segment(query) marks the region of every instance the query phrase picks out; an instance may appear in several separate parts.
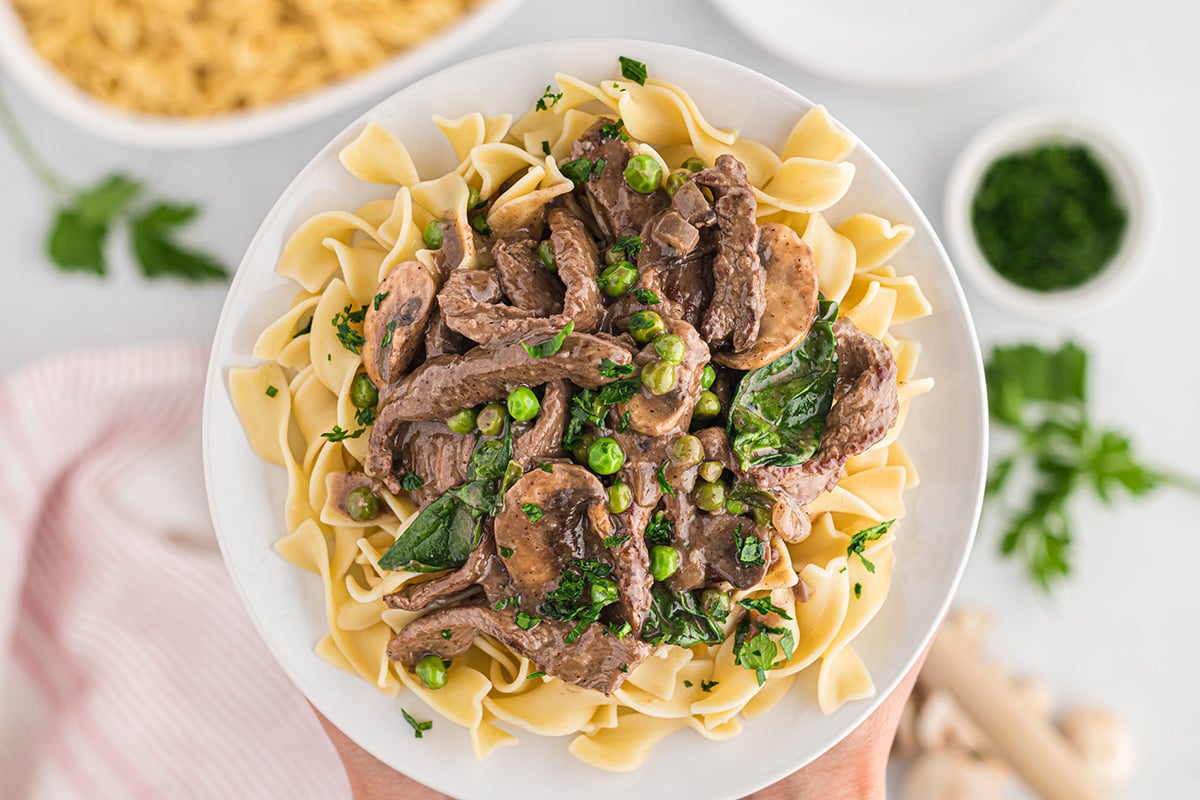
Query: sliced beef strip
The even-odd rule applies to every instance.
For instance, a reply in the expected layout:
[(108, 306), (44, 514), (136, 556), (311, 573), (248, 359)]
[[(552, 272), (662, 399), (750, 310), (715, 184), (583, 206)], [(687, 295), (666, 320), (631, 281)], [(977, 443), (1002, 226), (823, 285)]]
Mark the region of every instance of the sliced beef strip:
[(522, 336), (540, 340), (553, 335), (565, 325), (564, 320), (543, 318), (535, 312), (492, 300), (501, 296), (500, 278), (494, 268), (454, 269), (436, 297), (446, 324), (449, 328), (478, 343), (484, 344), (501, 339), (509, 339)]
[(573, 320), (577, 332), (592, 332), (596, 330), (604, 306), (597, 280), (600, 269), (599, 254), (595, 243), (581, 220), (565, 208), (551, 208), (547, 216), (551, 234), (550, 239), (557, 265), (558, 276), (566, 287), (562, 307), (563, 320)]
[(835, 487), (847, 458), (863, 452), (883, 438), (896, 419), (898, 412), (896, 369), (894, 358), (885, 344), (857, 328), (849, 319), (842, 318), (834, 326), (839, 363), (835, 403), (826, 418), (821, 444), (814, 456), (802, 464), (789, 467), (754, 467), (747, 471), (748, 477), (758, 485), (787, 492), (797, 504), (804, 505), (812, 501), (817, 495)]
[(433, 308), (437, 287), (433, 277), (425, 266), (416, 261), (406, 261), (395, 266), (382, 281), (377, 291), (381, 299), (368, 305), (364, 322), (364, 342), (361, 354), (365, 371), (377, 387), (391, 382), (403, 375), (422, 343), (425, 329)]
[(514, 440), (513, 449), (513, 460), (517, 461), (526, 470), (533, 468), (540, 462), (558, 458), (563, 455), (562, 439), (568, 414), (571, 392), (570, 385), (565, 381), (555, 381), (546, 385), (541, 402), (541, 409), (532, 427)]
[(555, 275), (545, 268), (535, 251), (536, 243), (531, 239), (511, 240), (501, 240), (494, 241), (491, 250), (495, 262), (500, 284), (505, 294), (514, 306), (542, 317), (549, 317), (563, 311), (564, 286)]
[(607, 357), (618, 364), (630, 364), (632, 359), (629, 350), (616, 339), (587, 334), (572, 334), (565, 338), (562, 348), (554, 355), (533, 359), (519, 342), (487, 347), (476, 347), (464, 354), (431, 358), (400, 381), (381, 388), (380, 411), (371, 433), (365, 472), (375, 477), (383, 477), (391, 471), (393, 457), (391, 446), (400, 422), (417, 420), (444, 420), (461, 409), (504, 398), (518, 385), (535, 386), (564, 378), (583, 388), (596, 389), (610, 380), (599, 374), (600, 362)]
[(798, 346), (805, 338), (816, 316), (818, 305), (817, 273), (811, 250), (791, 228), (777, 223), (768, 223), (760, 227), (758, 253), (766, 272), (765, 293), (765, 311), (761, 321), (758, 339), (742, 353), (715, 352), (712, 359), (725, 366), (746, 371), (762, 367)]
[(634, 633), (639, 633), (648, 614), (652, 599), (651, 590), (653, 579), (651, 575), (648, 550), (643, 535), (652, 513), (652, 508), (634, 503), (623, 513), (612, 516), (614, 527), (612, 535), (621, 542), (610, 549), (613, 559), (614, 573), (620, 577), (621, 603), (625, 618), (632, 624)]
[[(759, 527), (750, 517), (699, 511), (692, 507), (689, 498), (682, 495), (669, 501), (669, 505), (677, 507), (673, 512), (676, 525), (673, 544), (680, 550), (683, 557), (680, 569), (668, 579), (668, 585), (675, 590), (698, 589), (717, 581), (727, 581), (737, 589), (748, 589), (760, 583), (765, 575), (770, 562), (769, 529)], [(744, 538), (753, 537), (764, 543), (762, 564), (744, 565), (738, 560), (737, 536)]]
[(427, 359), (450, 354), (463, 354), (475, 344), (468, 339), (447, 326), (439, 308), (435, 302), (424, 337), (425, 355)]
[[(630, 412), (629, 425), (632, 430), (650, 436), (663, 436), (677, 430), (686, 430), (700, 393), (704, 367), (709, 361), (709, 349), (694, 327), (681, 320), (668, 318), (665, 322), (667, 332), (677, 335), (684, 341), (685, 353), (682, 363), (675, 367), (677, 379), (674, 389), (662, 395), (652, 395), (643, 387), (625, 404), (618, 406), (618, 413)], [(643, 366), (659, 358), (652, 344), (648, 344), (635, 358), (635, 363)]]
[(397, 432), (394, 456), (396, 467), (394, 471), (380, 477), (394, 493), (400, 491), (399, 476), (410, 471), (425, 482), (420, 488), (410, 491), (414, 501), (422, 508), (440, 496), (448, 489), (465, 482), (468, 462), (474, 446), (474, 436), (454, 434), (441, 421), (420, 421), (403, 424)]
[[(602, 540), (612, 532), (612, 523), (606, 514), (607, 495), (604, 487), (593, 473), (579, 465), (560, 463), (549, 472), (536, 469), (526, 473), (504, 494), (504, 509), (495, 519), (496, 543), (509, 576), (513, 592), (521, 598), (520, 607), (533, 614), (545, 602), (546, 594), (558, 586), (562, 570), (573, 560), (594, 559), (612, 563)], [(541, 510), (541, 517), (534, 522), (523, 509), (531, 504)]]
[[(412, 621), (391, 640), (387, 649), (389, 658), (402, 663), (411, 670), (424, 655), (435, 654), (443, 658), (452, 658), (464, 652), (479, 633), (488, 634), (533, 662), (541, 670), (570, 684), (611, 694), (652, 652), (652, 647), (630, 636), (619, 638), (608, 634), (605, 626), (598, 624), (589, 625), (574, 643), (569, 644), (565, 641), (574, 625), (545, 619), (526, 632), (515, 623), (515, 609), (496, 610), (486, 606), (470, 605), (438, 610)], [(450, 630), (450, 639), (443, 638), (442, 630)]]
[(388, 607), (408, 611), (419, 611), (436, 603), (448, 601), (477, 585), (482, 586), (489, 601), (493, 603), (498, 586), (507, 584), (507, 576), (496, 552), (492, 526), (490, 522), (484, 524), (484, 531), (479, 544), (462, 567), (421, 582), (410, 582), (403, 585), (400, 590), (383, 598)]
[(576, 193), (582, 193), (609, 240), (625, 235), (639, 235), (648, 219), (668, 204), (666, 192), (659, 188), (650, 194), (641, 194), (632, 190), (624, 180), (624, 170), (632, 153), (627, 143), (616, 137), (606, 137), (601, 132), (602, 126), (616, 122), (612, 118), (601, 117), (572, 145), (570, 160), (585, 158), (594, 161), (604, 158), (605, 164), (600, 174), (576, 187)]
[(755, 220), (756, 201), (753, 189), (747, 181), (745, 167), (730, 154), (718, 156), (715, 165), (696, 174), (692, 180), (711, 190), (716, 198), (717, 252), (712, 265), (714, 284), (713, 298), (706, 312), (701, 330), (709, 344), (716, 349), (730, 342), (734, 352), (739, 353), (749, 349), (758, 338), (760, 321), (765, 309), (765, 274), (758, 257), (758, 228)]

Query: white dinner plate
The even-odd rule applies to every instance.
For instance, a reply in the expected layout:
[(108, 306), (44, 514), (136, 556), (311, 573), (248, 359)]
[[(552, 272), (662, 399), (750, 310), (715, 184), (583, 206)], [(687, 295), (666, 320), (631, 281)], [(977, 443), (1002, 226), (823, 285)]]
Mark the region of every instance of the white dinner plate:
[[(657, 746), (642, 769), (615, 775), (590, 768), (567, 754), (568, 737), (552, 739), (517, 731), (521, 743), (475, 763), (466, 731), (435, 716), (406, 690), (395, 700), (321, 660), (312, 648), (327, 631), (320, 580), (279, 558), (271, 546), (284, 532), (285, 471), (260, 461), (248, 446), (226, 389), (229, 368), (255, 364), (251, 349), (259, 333), (287, 308), (296, 288), (273, 272), (282, 245), (299, 224), (319, 211), (353, 208), (391, 192), (353, 179), (341, 166), (336, 155), (371, 119), (400, 134), (427, 177), (454, 169), (452, 153), (429, 118), (434, 112), (451, 117), (478, 110), (491, 114), (526, 110), (558, 70), (596, 81), (616, 74), (618, 54), (645, 60), (652, 75), (685, 86), (714, 125), (734, 128), (777, 148), (811, 102), (777, 82), (714, 56), (666, 45), (627, 41), (590, 40), (538, 44), (488, 55), (454, 66), (405, 88), (353, 123), (314, 158), (282, 195), (253, 240), (232, 285), (216, 332), (206, 390), (204, 427), (205, 467), (211, 510), (227, 565), (258, 630), (293, 681), (322, 713), (380, 760), (456, 798), (590, 800), (641, 797), (729, 798), (762, 787), (816, 758), (861, 723), (912, 666), (944, 613), (964, 567), (979, 514), (986, 461), (986, 410), (979, 348), (959, 284), (929, 222), (890, 170), (863, 144), (849, 157), (859, 171), (848, 196), (828, 213), (835, 224), (853, 211), (868, 211), (914, 226), (917, 234), (893, 261), (899, 273), (916, 275), (936, 312), (901, 329), (924, 345), (919, 374), (935, 377), (937, 388), (913, 404), (903, 441), (921, 471), (921, 485), (905, 496), (908, 512), (895, 545), (896, 561), (890, 598), (854, 644), (879, 688), (875, 699), (850, 703), (827, 717), (816, 707), (814, 669), (809, 669), (781, 704), (766, 715), (746, 722), (743, 735), (718, 745), (684, 729)], [(419, 718), (435, 718), (433, 734), (417, 741), (399, 714), (402, 705)]]
[(748, 37), (778, 57), (810, 71), (850, 83), (881, 88), (920, 88), (950, 83), (972, 77), (1011, 58), (1035, 42), (1065, 16), (1078, 0), (1007, 0), (1003, 2), (973, 2), (969, 0), (848, 0), (817, 2), (810, 0), (712, 0), (715, 6)]

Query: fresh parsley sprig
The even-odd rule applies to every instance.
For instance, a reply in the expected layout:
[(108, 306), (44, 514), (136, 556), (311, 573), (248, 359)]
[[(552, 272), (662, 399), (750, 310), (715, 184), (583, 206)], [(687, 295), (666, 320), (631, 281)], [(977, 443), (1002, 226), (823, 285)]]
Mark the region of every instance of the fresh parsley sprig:
[[(1027, 344), (994, 348), (986, 367), (989, 408), (993, 421), (1017, 435), (1014, 450), (991, 465), (986, 492), (991, 501), (1004, 504), (1007, 516), (1001, 543), (1001, 554), (1022, 559), (1030, 577), (1045, 591), (1070, 574), (1074, 532), (1069, 503), (1081, 487), (1089, 487), (1106, 505), (1112, 502), (1115, 490), (1122, 489), (1137, 497), (1168, 484), (1200, 495), (1200, 482), (1145, 466), (1135, 458), (1129, 437), (1114, 428), (1098, 428), (1090, 422), (1087, 405), (1087, 354), (1079, 345), (1069, 341), (1054, 351)], [(1005, 503), (1004, 493), (1016, 475), (1032, 478), (1032, 490), (1027, 496)]]
[(56, 204), (54, 221), (46, 240), (48, 257), (62, 271), (108, 275), (108, 266), (105, 251), (110, 231), (123, 224), (129, 235), (130, 249), (144, 277), (152, 279), (168, 277), (196, 283), (228, 280), (229, 273), (213, 256), (180, 243), (177, 236), (198, 214), (198, 206), (147, 197), (142, 182), (120, 174), (107, 176), (91, 187), (73, 187), (46, 162), (20, 128), (4, 97), (0, 94), (0, 125), (19, 156), (53, 197)]

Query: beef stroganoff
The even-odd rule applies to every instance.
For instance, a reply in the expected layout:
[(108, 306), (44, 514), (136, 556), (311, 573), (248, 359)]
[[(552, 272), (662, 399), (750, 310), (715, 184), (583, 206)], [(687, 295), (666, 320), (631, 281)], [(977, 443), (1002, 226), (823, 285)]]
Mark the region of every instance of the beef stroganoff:
[(330, 633), (316, 646), (322, 657), (394, 696), (406, 688), (470, 734), (478, 759), (517, 740), (512, 731), (572, 736), (570, 752), (590, 765), (611, 770), (636, 769), (654, 744), (683, 727), (720, 741), (781, 700), (803, 670), (816, 670), (816, 701), (826, 714), (875, 690), (852, 643), (887, 598), (904, 490), (916, 484), (917, 474), (898, 439), (910, 400), (932, 386), (915, 375), (919, 346), (891, 330), (932, 310), (914, 280), (887, 265), (914, 230), (858, 209), (835, 226), (825, 216), (853, 182), (852, 140), (818, 105), (799, 119), (779, 152), (709, 123), (684, 89), (647, 76), (638, 62), (622, 58), (620, 75), (594, 84), (560, 73), (525, 115), (435, 117), (459, 164), (447, 175), (424, 177), (398, 137), (371, 122), (339, 155), (355, 178), (395, 187), (394, 195), (351, 211), (326, 211), (301, 224), (283, 248), (277, 271), (301, 286), (288, 311), (261, 334), (254, 352), (261, 366), (230, 371), (230, 391), (254, 451), (289, 475), (281, 555), (322, 578)]

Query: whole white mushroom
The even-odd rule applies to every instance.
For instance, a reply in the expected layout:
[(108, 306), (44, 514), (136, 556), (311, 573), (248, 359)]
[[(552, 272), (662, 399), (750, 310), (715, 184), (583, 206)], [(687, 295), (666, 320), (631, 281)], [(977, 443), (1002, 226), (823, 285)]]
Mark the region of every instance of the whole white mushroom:
[(1065, 737), (1076, 750), (1088, 767), (1108, 786), (1115, 787), (1125, 783), (1132, 777), (1136, 764), (1136, 745), (1132, 733), (1108, 710), (1081, 708), (1067, 713), (1061, 721), (1060, 727)]
[(905, 800), (1003, 800), (1012, 782), (1011, 773), (995, 764), (950, 752), (934, 752), (921, 756), (912, 763), (902, 783), (901, 797)]

